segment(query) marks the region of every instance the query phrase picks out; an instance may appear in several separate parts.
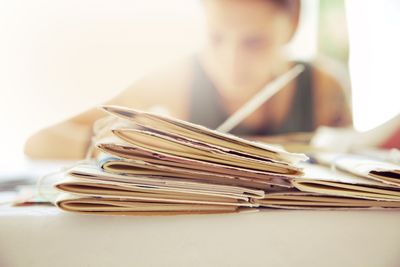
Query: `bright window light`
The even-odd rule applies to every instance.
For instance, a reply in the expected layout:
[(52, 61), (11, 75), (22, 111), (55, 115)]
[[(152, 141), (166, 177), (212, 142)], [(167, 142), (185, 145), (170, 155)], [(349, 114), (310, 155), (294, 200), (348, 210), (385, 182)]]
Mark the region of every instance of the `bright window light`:
[(383, 123), (396, 115), (400, 113), (400, 78), (399, 74), (400, 50), (400, 36), (399, 32), (400, 22), (400, 2), (393, 0), (373, 0), (355, 1), (351, 0), (346, 2), (349, 28), (350, 54), (350, 61), (349, 63), (352, 86), (354, 123), (357, 130), (365, 131), (375, 127)]

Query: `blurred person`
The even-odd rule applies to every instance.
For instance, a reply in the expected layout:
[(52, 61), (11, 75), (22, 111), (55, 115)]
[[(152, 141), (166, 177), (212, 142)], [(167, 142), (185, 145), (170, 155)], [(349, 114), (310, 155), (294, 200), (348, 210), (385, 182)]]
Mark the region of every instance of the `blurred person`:
[[(171, 116), (212, 128), (216, 128), (247, 101), (253, 97), (263, 86), (298, 63), (288, 59), (284, 52), (284, 48), (294, 34), (298, 25), (300, 9), (300, 0), (201, 0), (206, 17), (208, 38), (205, 47), (195, 55), (163, 70), (147, 75), (111, 100), (107, 104), (119, 105), (141, 109), (148, 109), (154, 106), (160, 106), (166, 108)], [(352, 119), (344, 90), (339, 82), (331, 75), (311, 62), (301, 62), (306, 68), (298, 77), (265, 103), (231, 132), (243, 136), (266, 136), (300, 132), (311, 132), (321, 125), (338, 127), (351, 126)], [(25, 151), (27, 155), (34, 158), (82, 158), (89, 143), (93, 122), (105, 115), (98, 108), (94, 108), (69, 120), (39, 131), (27, 140)]]

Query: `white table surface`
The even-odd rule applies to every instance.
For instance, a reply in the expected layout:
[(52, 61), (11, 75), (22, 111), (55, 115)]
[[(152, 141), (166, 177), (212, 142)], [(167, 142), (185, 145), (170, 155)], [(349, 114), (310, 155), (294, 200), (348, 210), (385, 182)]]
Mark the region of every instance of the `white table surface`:
[(16, 208), (0, 207), (0, 266), (5, 267), (30, 266), (158, 266), (342, 266), (363, 267), (400, 266), (400, 212), (386, 211), (273, 211), (243, 214), (178, 216), (166, 217), (132, 217), (79, 215), (61, 212), (52, 207), (20, 207)]

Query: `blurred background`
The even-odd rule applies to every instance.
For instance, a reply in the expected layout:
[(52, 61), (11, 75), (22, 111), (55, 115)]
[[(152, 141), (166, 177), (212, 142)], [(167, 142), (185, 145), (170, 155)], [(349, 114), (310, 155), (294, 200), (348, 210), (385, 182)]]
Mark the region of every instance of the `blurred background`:
[[(127, 87), (145, 74), (168, 64), (196, 51), (204, 42), (204, 22), (200, 0), (145, 0), (87, 0), (83, 1), (17, 0), (10, 1), (0, 0), (0, 102), (0, 138), (4, 158), (22, 157), (23, 144), (27, 137), (42, 128), (68, 118), (88, 108), (102, 103)], [(400, 83), (397, 77), (400, 41), (398, 30), (400, 26), (400, 2), (393, 0), (336, 1), (320, 0), (303, 0), (302, 5), (299, 30), (287, 49), (294, 59), (310, 60), (319, 59), (331, 68), (342, 69), (343, 79), (349, 72), (352, 91), (352, 102), (355, 127), (363, 132), (386, 121), (400, 112)]]

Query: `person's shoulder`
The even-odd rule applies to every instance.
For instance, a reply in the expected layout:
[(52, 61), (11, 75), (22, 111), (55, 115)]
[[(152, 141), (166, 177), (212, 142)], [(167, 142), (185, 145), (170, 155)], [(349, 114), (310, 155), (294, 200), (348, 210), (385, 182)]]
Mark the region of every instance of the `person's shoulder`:
[(150, 72), (137, 81), (135, 82), (136, 86), (141, 86), (153, 88), (163, 90), (173, 90), (177, 88), (180, 88), (185, 85), (190, 81), (192, 74), (193, 57), (186, 57), (178, 60), (174, 62), (169, 63), (155, 70)]
[(310, 63), (313, 76), (314, 104), (316, 108), (316, 122), (317, 126), (321, 125), (334, 126), (345, 126), (351, 124), (350, 103), (350, 89), (347, 72), (345, 68), (339, 64), (328, 60), (318, 59)]
[(115, 102), (121, 105), (129, 106), (146, 109), (158, 106), (168, 109), (173, 115), (180, 117), (185, 117), (188, 88), (189, 88), (192, 75), (192, 67), (193, 61), (192, 57), (186, 57), (166, 65), (148, 73), (135, 81), (117, 97)]
[(339, 63), (332, 60), (322, 59), (319, 58), (309, 63), (311, 67), (314, 77), (314, 83), (317, 89), (323, 91), (333, 91), (338, 90), (342, 91), (346, 93), (349, 89), (349, 82), (348, 75), (347, 71), (345, 67)]

